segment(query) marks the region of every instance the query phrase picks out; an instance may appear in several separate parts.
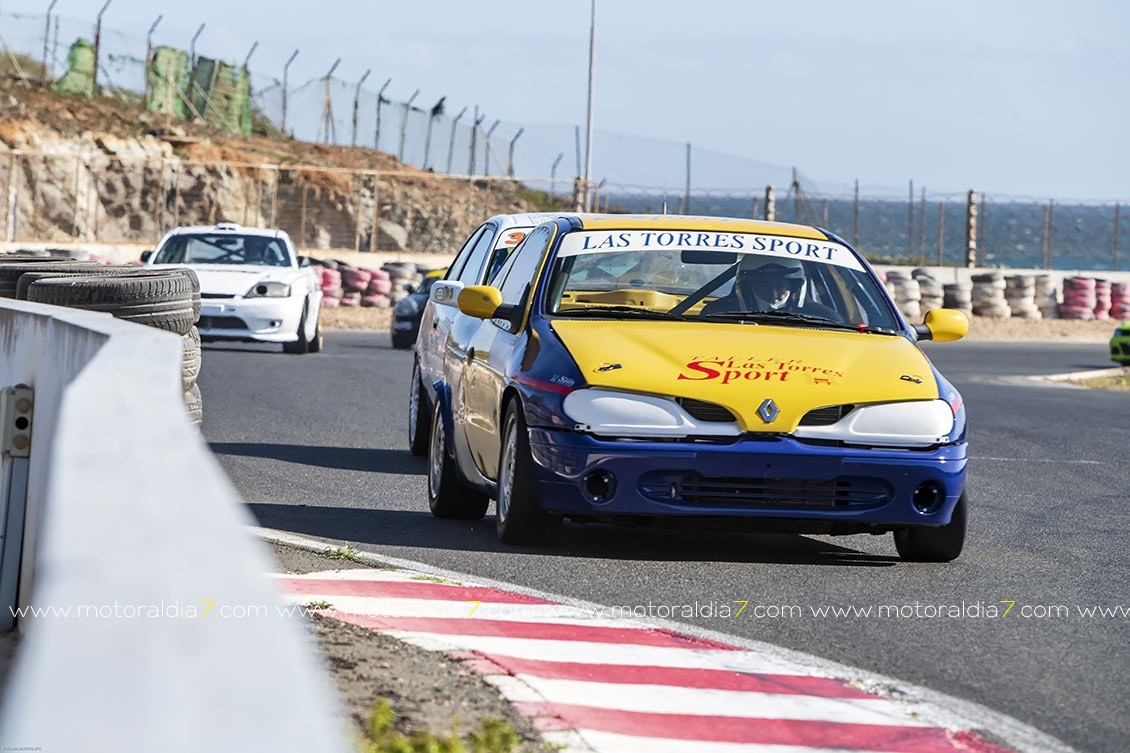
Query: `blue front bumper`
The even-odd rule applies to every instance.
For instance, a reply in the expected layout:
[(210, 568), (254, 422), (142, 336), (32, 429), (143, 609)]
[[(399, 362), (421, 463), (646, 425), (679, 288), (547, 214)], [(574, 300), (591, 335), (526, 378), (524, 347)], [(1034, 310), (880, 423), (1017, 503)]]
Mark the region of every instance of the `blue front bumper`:
[[(947, 524), (965, 485), (966, 443), (925, 450), (876, 449), (810, 445), (788, 437), (744, 438), (732, 443), (604, 440), (578, 433), (536, 428), (530, 430), (530, 446), (539, 483), (540, 507), (558, 514), (584, 516), (722, 516), (803, 521), (824, 521), (853, 526), (876, 527), (934, 526)], [(603, 500), (586, 491), (586, 480), (594, 474), (601, 476), (611, 490)]]

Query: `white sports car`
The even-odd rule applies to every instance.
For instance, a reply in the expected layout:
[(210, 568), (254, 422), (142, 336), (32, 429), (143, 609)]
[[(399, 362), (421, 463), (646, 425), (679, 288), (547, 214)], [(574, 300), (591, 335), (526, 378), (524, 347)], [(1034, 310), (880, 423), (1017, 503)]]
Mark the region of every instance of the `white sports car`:
[(142, 260), (149, 268), (186, 267), (195, 271), (200, 280), (202, 305), (198, 328), (202, 341), (218, 340), (281, 343), (284, 352), (298, 354), (319, 352), (322, 341), (319, 319), (322, 296), (319, 279), (303, 257), (299, 257), (289, 236), (281, 230), (252, 228), (226, 223), (213, 226), (182, 227), (172, 230), (162, 240), (156, 251), (143, 253)]

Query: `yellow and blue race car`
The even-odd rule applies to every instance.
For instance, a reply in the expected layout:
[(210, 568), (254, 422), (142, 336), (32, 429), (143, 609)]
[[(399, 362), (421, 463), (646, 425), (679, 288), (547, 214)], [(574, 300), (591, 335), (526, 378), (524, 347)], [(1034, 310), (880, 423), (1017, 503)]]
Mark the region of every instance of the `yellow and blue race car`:
[(634, 524), (710, 518), (746, 519), (754, 529), (819, 534), (892, 533), (901, 558), (912, 561), (950, 561), (961, 553), (966, 531), (966, 416), (962, 398), (917, 346), (919, 340), (950, 341), (963, 337), (969, 324), (962, 312), (942, 309), (927, 312), (924, 325), (907, 323), (864, 258), (831, 232), (807, 226), (737, 219), (673, 216), (577, 215), (549, 220), (529, 233), (488, 285), (459, 286), (437, 296), (445, 281), (434, 283), (433, 298), (457, 309), (446, 338), (441, 376), (431, 384), (428, 494), (433, 515), (479, 520), (497, 499), (497, 533), (506, 544), (548, 541), (563, 519)]

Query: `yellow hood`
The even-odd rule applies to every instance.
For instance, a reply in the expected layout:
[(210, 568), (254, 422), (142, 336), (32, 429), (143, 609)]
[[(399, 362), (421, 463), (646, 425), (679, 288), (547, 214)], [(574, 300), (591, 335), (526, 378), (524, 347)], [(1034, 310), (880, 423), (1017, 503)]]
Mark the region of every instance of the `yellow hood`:
[[(904, 337), (770, 326), (721, 323), (570, 321), (558, 319), (551, 326), (568, 348), (590, 386), (699, 400), (723, 405), (737, 415), (743, 431), (779, 433), (794, 431), (802, 417), (814, 408), (838, 405), (938, 398), (937, 386), (929, 363), (916, 346)], [(771, 424), (759, 418), (758, 408), (765, 399), (773, 399), (780, 412)]]

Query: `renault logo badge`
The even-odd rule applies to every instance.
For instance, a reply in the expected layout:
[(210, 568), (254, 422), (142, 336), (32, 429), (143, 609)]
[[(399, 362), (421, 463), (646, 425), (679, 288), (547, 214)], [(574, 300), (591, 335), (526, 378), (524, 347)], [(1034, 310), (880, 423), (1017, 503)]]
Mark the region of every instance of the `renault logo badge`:
[(764, 422), (768, 424), (773, 422), (779, 414), (779, 409), (772, 399), (765, 399), (758, 408), (757, 412)]

